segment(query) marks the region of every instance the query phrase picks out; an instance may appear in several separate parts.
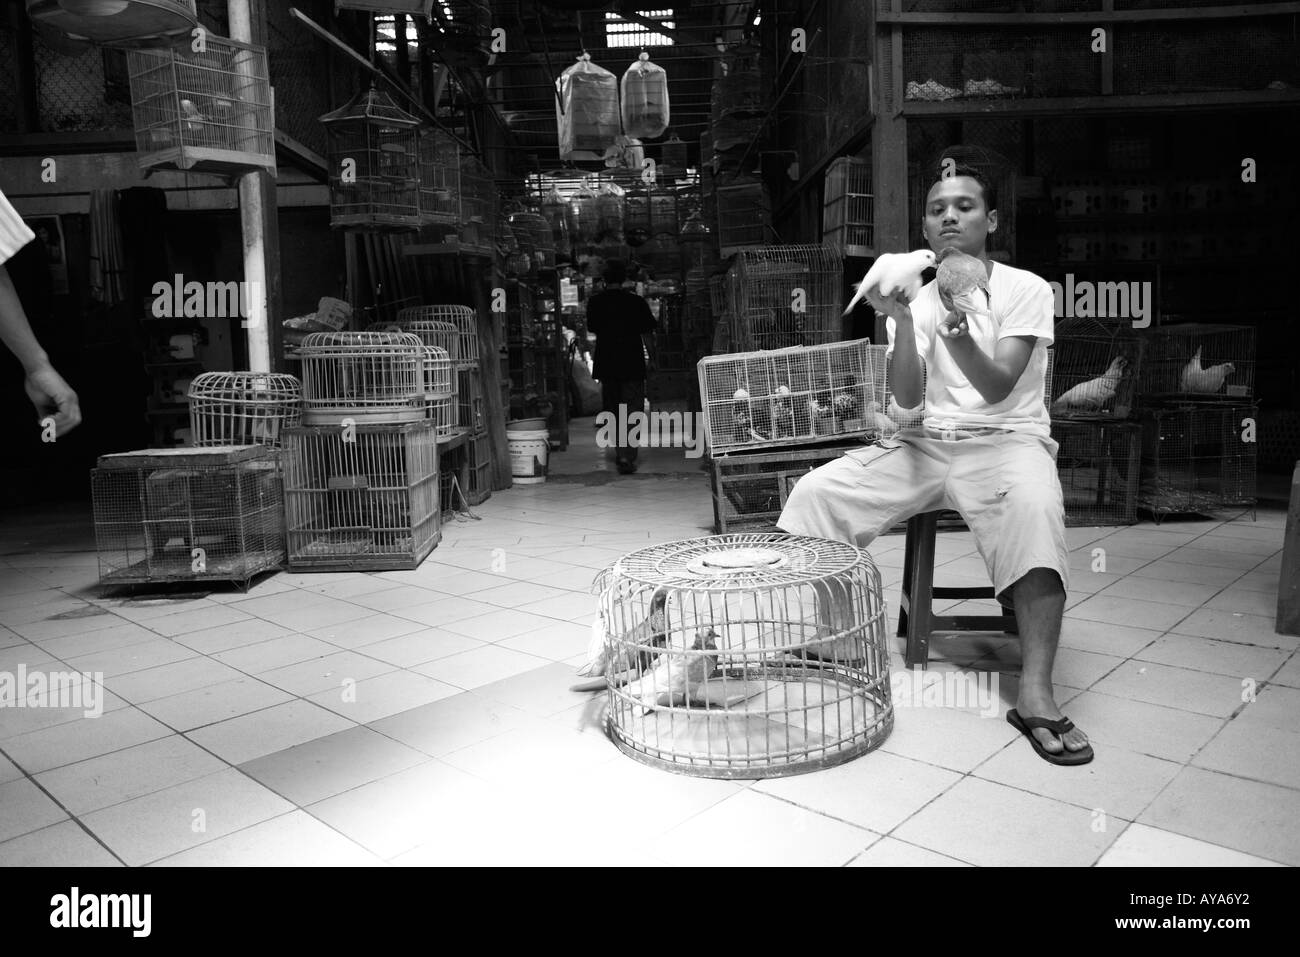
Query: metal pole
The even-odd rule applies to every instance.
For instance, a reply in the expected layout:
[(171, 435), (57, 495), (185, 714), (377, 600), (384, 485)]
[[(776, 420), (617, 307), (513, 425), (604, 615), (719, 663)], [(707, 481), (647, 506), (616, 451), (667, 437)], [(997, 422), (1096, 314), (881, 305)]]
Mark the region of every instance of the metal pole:
[[(263, 226), (264, 211), (274, 215), (274, 196), (268, 198), (264, 180), (256, 171), (239, 175), (238, 189), (243, 250), (244, 276), (248, 293), (243, 324), (246, 332), (249, 372), (268, 372), (272, 370), (270, 350), (265, 237)], [(231, 40), (253, 43), (251, 0), (226, 0)]]

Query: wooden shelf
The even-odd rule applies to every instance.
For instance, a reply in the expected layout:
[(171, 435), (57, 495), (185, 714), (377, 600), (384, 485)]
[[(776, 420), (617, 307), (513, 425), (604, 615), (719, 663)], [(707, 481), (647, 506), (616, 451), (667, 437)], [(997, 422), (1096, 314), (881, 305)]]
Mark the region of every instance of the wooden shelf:
[(1060, 25), (1091, 25), (1159, 21), (1198, 21), (1283, 15), (1300, 13), (1300, 2), (1253, 3), (1215, 6), (1121, 10), (1102, 10), (1062, 12), (967, 13), (945, 12), (906, 12), (891, 10), (889, 0), (877, 0), (876, 19), (878, 23), (924, 25), (947, 28), (1000, 26), (1021, 27)]
[(1058, 116), (1064, 114), (1091, 115), (1118, 113), (1215, 111), (1230, 108), (1265, 108), (1300, 104), (1300, 89), (1278, 90), (1189, 92), (1183, 93), (1102, 95), (1042, 98), (960, 98), (942, 101), (900, 100), (898, 112), (904, 117), (931, 118), (957, 118), (981, 115)]

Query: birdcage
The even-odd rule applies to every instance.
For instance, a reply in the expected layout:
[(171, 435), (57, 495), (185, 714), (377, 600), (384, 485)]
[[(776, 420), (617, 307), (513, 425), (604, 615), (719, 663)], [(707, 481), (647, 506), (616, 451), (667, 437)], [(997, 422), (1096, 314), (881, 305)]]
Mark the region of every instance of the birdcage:
[(219, 580), (245, 583), (261, 572), (280, 567), (285, 557), (283, 502), (275, 452), (263, 445), (154, 449), (101, 456), (91, 475), (93, 509), (101, 585)]
[(1135, 408), (1145, 343), (1128, 326), (1102, 322), (1088, 317), (1057, 320), (1053, 351), (1055, 358), (1053, 393), (1049, 404), (1052, 420), (1089, 420), (1098, 421), (1127, 419)]
[(480, 504), (491, 497), (492, 470), (491, 438), (485, 430), (469, 437), (465, 446), (467, 459), (466, 476), (466, 487), (463, 491), (466, 501), (471, 506)]
[[(457, 347), (447, 349), (458, 369), (479, 368), (480, 354), (476, 314), (472, 307), (461, 305), (423, 305), (402, 310), (398, 316), (398, 322), (404, 331), (422, 334), (428, 331), (441, 336), (441, 332), (428, 324), (450, 324), (457, 330)], [(426, 341), (426, 345), (436, 345), (447, 348), (441, 341)]]
[(1067, 526), (1108, 526), (1136, 524), (1142, 441), (1142, 426), (1132, 422), (1067, 421), (1053, 419), (1050, 433), (1059, 446), (1056, 458), (1056, 467), (1064, 498), (1065, 522)]
[(833, 249), (842, 256), (869, 257), (874, 256), (874, 197), (871, 190), (871, 167), (869, 161), (850, 157), (842, 157), (831, 163), (826, 175), (823, 210), (822, 233), (823, 244)]
[(419, 155), (419, 216), (422, 224), (456, 224), (460, 215), (460, 153), (458, 145), (446, 132), (425, 125), (420, 130), (418, 143)]
[(1205, 323), (1181, 323), (1153, 328), (1144, 333), (1147, 343), (1139, 386), (1138, 401), (1145, 405), (1169, 401), (1241, 402), (1254, 396), (1256, 347), (1255, 329), (1249, 326)]
[(839, 458), (847, 451), (863, 448), (861, 442), (799, 448), (750, 450), (735, 454), (712, 455), (709, 460), (715, 532), (773, 531), (795, 482), (809, 472)]
[(620, 243), (624, 241), (625, 217), (625, 191), (614, 182), (604, 182), (597, 196), (597, 242), (605, 242)]
[(457, 417), (457, 428), (463, 432), (473, 433), (486, 428), (482, 380), (481, 372), (476, 368), (458, 370), (457, 375), (458, 382), (457, 393), (458, 412)]
[(457, 407), (456, 387), (457, 383), (453, 365), (445, 349), (425, 345), (424, 379), (425, 417), (434, 422), (438, 437), (448, 437), (456, 433)]
[(460, 245), (470, 251), (476, 251), (486, 255), (495, 255), (494, 249), (499, 199), (494, 178), (489, 170), (477, 156), (462, 151), (460, 163), (460, 196), (459, 239)]
[(416, 568), (441, 540), (441, 513), (438, 495), (438, 458), (434, 423), (423, 421), (396, 425), (325, 426), (287, 429), (284, 450), (284, 479), (289, 568), (306, 571), (366, 571)]
[(26, 0), (27, 14), (36, 25), (56, 30), (63, 34), (104, 46), (135, 47), (161, 46), (189, 39), (191, 32), (200, 26), (192, 0), (71, 0)]
[(567, 160), (577, 152), (593, 152), (599, 155), (619, 137), (621, 122), (618, 99), (618, 80), (613, 74), (591, 62), (591, 56), (584, 53), (575, 64), (566, 69), (555, 82), (557, 91), (556, 110), (560, 157)]
[(300, 424), (302, 409), (302, 387), (298, 379), (291, 375), (255, 372), (209, 372), (198, 375), (191, 383), (188, 393), (192, 444), (197, 447), (261, 444), (280, 448), (282, 429)]
[(250, 168), (276, 171), (274, 116), (266, 48), (207, 34), (202, 52), (171, 48), (159, 51), (133, 50), (127, 56), (138, 164), (142, 169), (165, 168), (218, 172)]
[(816, 346), (706, 357), (697, 364), (707, 445), (715, 453), (740, 449), (790, 445), (863, 435), (870, 431), (867, 406), (878, 394), (867, 339)]
[(529, 255), (533, 270), (554, 269), (556, 264), (556, 249), (550, 225), (544, 217), (537, 213), (522, 211), (511, 214), (509, 221), (523, 250)]
[(1254, 507), (1257, 495), (1256, 476), (1258, 407), (1247, 403), (1196, 403), (1160, 408), (1144, 408), (1140, 484), (1137, 506), (1159, 518), (1169, 514), (1192, 513), (1206, 514), (1222, 508), (1237, 506)]
[(734, 185), (719, 185), (716, 189), (718, 232), (718, 245), (723, 258), (745, 251), (764, 248), (771, 237), (771, 205), (765, 184), (760, 183), (741, 183)]
[(740, 252), (733, 270), (730, 303), (735, 319), (733, 350), (740, 352), (777, 349), (800, 345), (812, 346), (834, 342), (840, 335), (842, 305), (843, 261), (833, 250), (823, 246), (771, 246)]
[(418, 227), (421, 221), (420, 182), (419, 120), (398, 107), (387, 94), (372, 87), (339, 109), (320, 117), (320, 122), (325, 126), (328, 144), (331, 225), (406, 228)]
[[(424, 345), (442, 349), (455, 367), (459, 365), (460, 345), (460, 331), (454, 323), (446, 321), (437, 321), (409, 318), (402, 322), (395, 321), (375, 323), (366, 330), (411, 334), (418, 337)], [(411, 310), (422, 308), (415, 306), (404, 306), (396, 315), (410, 314)]]
[(820, 539), (776, 534), (736, 534), (660, 544), (628, 555), (596, 578), (606, 654), (613, 663), (607, 673), (606, 728), (613, 741), (627, 755), (650, 766), (696, 776), (720, 778), (767, 778), (811, 771), (843, 763), (880, 745), (893, 726), (886, 616), (880, 574), (868, 555), (852, 546)]
[(650, 61), (648, 53), (643, 52), (624, 74), (620, 85), (623, 128), (624, 136), (643, 139), (654, 139), (666, 132), (670, 117), (668, 77), (665, 70)]
[(423, 345), (417, 336), (398, 332), (367, 332), (312, 333), (307, 335), (300, 350), (302, 360), (304, 407), (302, 422), (307, 425), (336, 425), (348, 421), (370, 424), (420, 421), (425, 417), (424, 354)]

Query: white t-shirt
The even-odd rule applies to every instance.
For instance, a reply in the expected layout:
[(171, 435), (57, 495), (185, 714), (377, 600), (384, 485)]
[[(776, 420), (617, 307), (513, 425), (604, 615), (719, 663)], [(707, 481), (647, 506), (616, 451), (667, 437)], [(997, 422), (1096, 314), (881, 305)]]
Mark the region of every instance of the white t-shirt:
[(9, 203), (2, 192), (0, 192), (0, 265), (4, 264), (24, 246), (36, 237)]
[[(981, 427), (1003, 428), (1050, 438), (1050, 417), (1044, 400), (1047, 348), (1054, 340), (1054, 298), (1051, 286), (1035, 273), (994, 262), (989, 278), (992, 317), (968, 316), (969, 334), (989, 357), (995, 356), (997, 340), (1014, 336), (1032, 335), (1037, 338), (1024, 372), (1005, 400), (989, 405), (962, 372), (936, 329), (947, 315), (934, 281), (925, 285), (910, 305), (918, 354), (925, 364), (926, 378), (924, 426), (942, 430)], [(885, 356), (892, 356), (896, 324), (891, 317), (887, 321), (889, 344)]]

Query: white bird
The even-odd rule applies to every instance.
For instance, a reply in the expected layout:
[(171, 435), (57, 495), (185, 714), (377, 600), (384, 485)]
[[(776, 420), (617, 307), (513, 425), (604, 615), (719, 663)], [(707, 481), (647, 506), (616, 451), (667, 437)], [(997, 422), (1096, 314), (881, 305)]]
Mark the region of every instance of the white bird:
[(866, 409), (870, 429), (890, 437), (899, 431), (898, 425), (888, 416), (880, 412), (878, 403), (873, 400), (867, 403)]
[(887, 405), (887, 411), (890, 418), (898, 423), (899, 429), (916, 428), (921, 426), (924, 416), (924, 402), (912, 409), (903, 409), (891, 395)]
[(1226, 377), (1236, 370), (1232, 363), (1223, 363), (1207, 368), (1203, 367), (1201, 361), (1202, 348), (1198, 347), (1193, 357), (1182, 371), (1180, 382), (1180, 391), (1188, 393), (1215, 394), (1223, 387)]
[(862, 301), (872, 289), (878, 288), (881, 297), (888, 297), (898, 290), (905, 290), (907, 301), (914, 300), (921, 287), (921, 275), (924, 270), (935, 266), (936, 256), (932, 250), (918, 250), (904, 254), (881, 254), (872, 265), (843, 314), (848, 315), (858, 302)]
[(1061, 414), (1073, 409), (1099, 411), (1115, 397), (1119, 383), (1128, 361), (1122, 356), (1116, 356), (1102, 375), (1074, 386), (1056, 399), (1052, 404), (1051, 411), (1055, 414)]
[[(594, 629), (588, 650), (588, 660), (578, 672), (579, 676), (599, 676), (631, 670), (639, 672), (648, 667), (657, 653), (648, 649), (665, 647), (666, 641), (666, 590), (660, 589), (652, 595), (650, 612), (648, 617), (615, 642), (609, 643), (603, 624)], [(592, 690), (606, 685), (603, 681), (586, 683), (573, 690)]]
[(697, 630), (696, 638), (688, 651), (669, 652), (662, 655), (653, 667), (627, 686), (626, 693), (631, 697), (640, 701), (646, 714), (657, 706), (673, 706), (680, 702), (688, 705), (707, 700), (706, 682), (717, 672), (718, 655), (706, 652), (715, 652), (717, 633), (711, 628)]
[(185, 117), (185, 129), (190, 132), (196, 132), (201, 130), (204, 124), (204, 117), (193, 102), (188, 99), (183, 98), (178, 102)]

